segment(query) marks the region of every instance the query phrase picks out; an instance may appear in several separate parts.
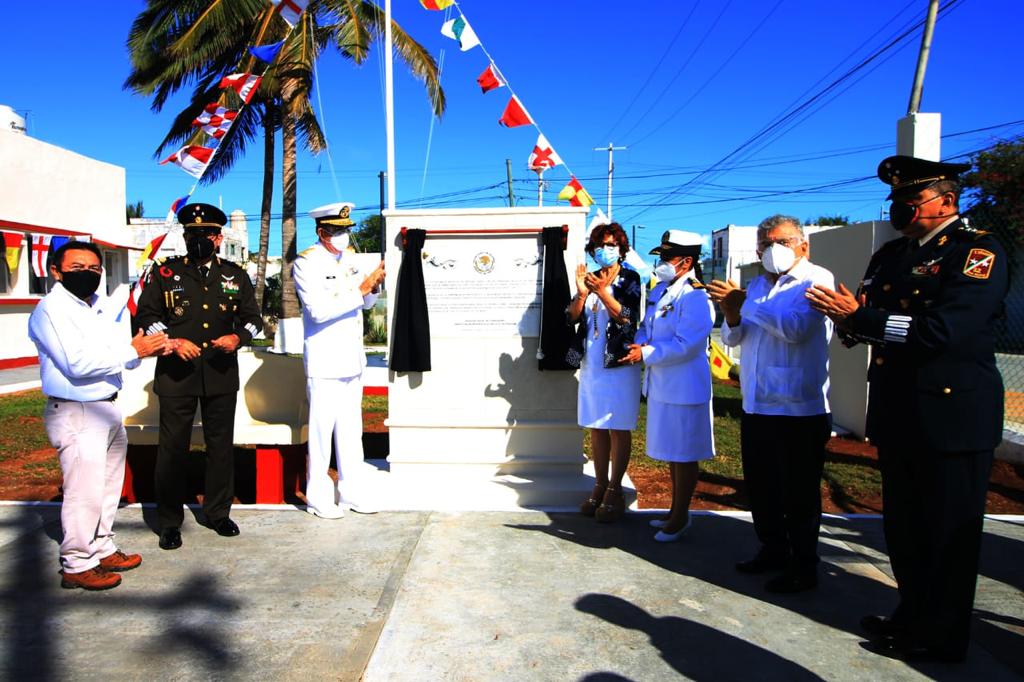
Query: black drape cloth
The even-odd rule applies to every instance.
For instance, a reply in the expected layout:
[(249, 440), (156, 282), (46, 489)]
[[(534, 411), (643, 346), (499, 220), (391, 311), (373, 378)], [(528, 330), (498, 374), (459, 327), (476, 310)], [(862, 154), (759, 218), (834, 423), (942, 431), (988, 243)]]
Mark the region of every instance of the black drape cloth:
[(568, 324), (566, 312), (570, 299), (570, 288), (565, 266), (563, 240), (565, 235), (563, 227), (545, 227), (542, 234), (543, 252), (543, 286), (542, 295), (540, 351), (538, 355), (540, 370), (576, 370), (565, 361), (572, 338), (572, 327)]
[(431, 370), (430, 355), (430, 331), (421, 253), (427, 232), (421, 229), (407, 229), (406, 242), (398, 275), (389, 369), (399, 372), (422, 372)]

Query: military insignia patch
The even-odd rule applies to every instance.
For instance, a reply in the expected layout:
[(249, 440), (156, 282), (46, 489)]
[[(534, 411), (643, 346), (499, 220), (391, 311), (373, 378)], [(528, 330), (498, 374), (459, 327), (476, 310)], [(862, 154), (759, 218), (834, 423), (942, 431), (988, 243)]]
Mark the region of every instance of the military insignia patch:
[(166, 266), (160, 266), (159, 271), (160, 275), (165, 278), (169, 278), (173, 276), (172, 270)]
[(181, 306), (176, 306), (173, 310), (173, 312), (176, 317), (180, 317), (184, 315), (184, 308)]
[(984, 249), (974, 248), (969, 253), (963, 269), (963, 275), (977, 279), (988, 279), (991, 273), (992, 267), (994, 263), (995, 255), (993, 252)]
[(946, 243), (948, 242), (948, 236), (944, 235), (939, 238), (939, 239), (937, 243), (937, 246), (942, 246)]
[(223, 293), (228, 294), (235, 294), (239, 293), (239, 285), (234, 281), (234, 276), (228, 276), (222, 275), (222, 279), (221, 284)]

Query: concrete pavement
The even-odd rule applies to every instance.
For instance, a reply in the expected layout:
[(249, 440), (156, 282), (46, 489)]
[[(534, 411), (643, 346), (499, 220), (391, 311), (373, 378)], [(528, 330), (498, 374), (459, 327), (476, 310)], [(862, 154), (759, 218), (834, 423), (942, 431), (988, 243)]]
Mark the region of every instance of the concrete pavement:
[(126, 550), (143, 552), (144, 565), (124, 575), (124, 585), (102, 594), (60, 589), (56, 563), (59, 507), (0, 505), (0, 557), (7, 568), (0, 583), (0, 675), (7, 679), (248, 679), (427, 680), (898, 679), (1020, 679), (1024, 672), (1024, 518), (987, 520), (973, 649), (966, 665), (910, 665), (864, 652), (856, 621), (866, 612), (887, 612), (895, 601), (877, 518), (828, 518), (823, 535), (821, 584), (816, 592), (785, 597), (763, 592), (763, 578), (739, 575), (731, 565), (754, 551), (753, 533), (746, 514), (700, 514), (685, 542), (663, 545), (652, 542), (646, 514), (632, 514), (622, 523), (605, 527), (574, 514), (535, 512), (397, 512), (324, 521), (294, 509), (235, 509), (242, 536), (222, 539), (187, 516), (182, 550), (161, 552), (147, 523), (152, 510), (133, 507), (118, 512), (118, 540)]

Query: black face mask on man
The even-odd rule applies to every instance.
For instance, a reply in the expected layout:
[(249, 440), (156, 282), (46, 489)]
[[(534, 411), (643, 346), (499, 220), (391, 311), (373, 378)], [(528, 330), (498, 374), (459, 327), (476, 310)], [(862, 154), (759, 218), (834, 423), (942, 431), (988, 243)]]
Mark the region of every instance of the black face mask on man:
[(208, 259), (215, 252), (215, 246), (212, 240), (203, 235), (194, 235), (187, 238), (186, 243), (186, 250), (189, 257), (197, 261), (202, 262)]
[(61, 271), (61, 283), (63, 287), (77, 297), (83, 300), (87, 299), (95, 293), (99, 286), (101, 277), (100, 273), (89, 270), (75, 270), (71, 271)]
[(897, 201), (893, 201), (890, 205), (890, 209), (889, 214), (890, 222), (895, 229), (902, 231), (918, 220), (920, 216), (920, 207), (926, 204), (941, 198), (941, 194), (918, 204), (906, 203)]

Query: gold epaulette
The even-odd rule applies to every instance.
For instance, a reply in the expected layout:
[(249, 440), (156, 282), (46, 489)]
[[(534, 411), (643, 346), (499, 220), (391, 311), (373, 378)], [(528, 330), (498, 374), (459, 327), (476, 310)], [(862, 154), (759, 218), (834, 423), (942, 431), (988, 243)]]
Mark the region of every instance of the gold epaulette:
[(313, 245), (304, 250), (297, 255), (300, 256), (306, 256), (314, 252), (315, 248), (315, 245)]

